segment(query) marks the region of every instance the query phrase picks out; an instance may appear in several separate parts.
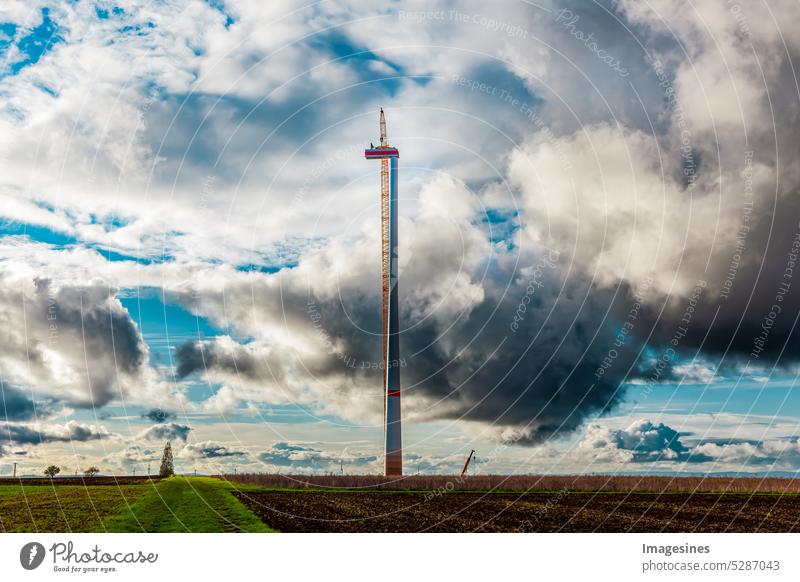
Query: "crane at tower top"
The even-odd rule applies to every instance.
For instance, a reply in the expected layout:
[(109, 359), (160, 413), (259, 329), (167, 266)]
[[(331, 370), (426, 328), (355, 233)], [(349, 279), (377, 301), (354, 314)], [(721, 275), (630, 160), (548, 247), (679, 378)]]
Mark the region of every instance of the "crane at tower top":
[(370, 145), (372, 146), (365, 151), (365, 157), (368, 159), (386, 159), (399, 157), (399, 151), (394, 147), (389, 145), (387, 137), (387, 127), (384, 112), (382, 108), (380, 108), (380, 140), (377, 146)]

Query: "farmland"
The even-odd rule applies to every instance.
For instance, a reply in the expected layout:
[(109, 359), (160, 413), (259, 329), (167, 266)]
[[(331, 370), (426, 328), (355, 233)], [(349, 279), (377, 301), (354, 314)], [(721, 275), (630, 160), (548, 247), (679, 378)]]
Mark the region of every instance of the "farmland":
[(514, 476), (488, 475), (464, 477), (452, 476), (413, 476), (391, 480), (378, 476), (318, 476), (253, 474), (236, 476), (236, 481), (252, 488), (234, 493), (242, 502), (273, 527), (284, 532), (493, 532), (709, 532), (800, 531), (800, 480), (779, 478), (632, 476)]
[(17, 532), (542, 532), (800, 532), (800, 484), (794, 479), (603, 476), (516, 477), (498, 476), (417, 476), (389, 481), (377, 476), (252, 475), (211, 477), (172, 477), (165, 479), (113, 477), (0, 480), (0, 531)]
[(129, 503), (133, 503), (153, 485), (145, 485), (143, 480), (135, 485), (123, 479), (117, 485), (105, 484), (100, 480), (85, 487), (79, 480), (59, 480), (57, 485), (52, 485), (48, 479), (38, 479), (24, 484), (9, 479), (0, 484), (0, 531), (7, 532), (33, 531), (38, 532), (86, 532), (105, 531), (103, 524), (104, 519), (122, 510)]
[(0, 481), (0, 531), (8, 532), (267, 532), (271, 529), (232, 496), (231, 485), (222, 480), (205, 477), (172, 477), (164, 480), (136, 479), (128, 477), (114, 478), (95, 477), (90, 479), (73, 478), (4, 480)]
[(564, 491), (517, 494), (501, 493), (453, 492), (440, 495), (406, 492), (330, 492), (284, 491), (260, 492), (249, 491), (235, 494), (243, 503), (278, 530), (286, 532), (627, 532), (777, 532), (800, 531), (800, 497), (795, 495), (697, 494), (670, 493), (654, 494), (589, 493)]
[(664, 492), (775, 493), (800, 493), (800, 479), (763, 477), (643, 476), (619, 475), (563, 475), (553, 476), (531, 475), (477, 475), (461, 477), (454, 475), (417, 475), (398, 478), (389, 478), (378, 475), (301, 475), (252, 473), (254, 474), (222, 475), (223, 479), (242, 484), (281, 489), (311, 488), (323, 490), (339, 489), (356, 490), (406, 490), (429, 491), (462, 490), (489, 491), (550, 491), (561, 490), (597, 492), (636, 492), (657, 493)]

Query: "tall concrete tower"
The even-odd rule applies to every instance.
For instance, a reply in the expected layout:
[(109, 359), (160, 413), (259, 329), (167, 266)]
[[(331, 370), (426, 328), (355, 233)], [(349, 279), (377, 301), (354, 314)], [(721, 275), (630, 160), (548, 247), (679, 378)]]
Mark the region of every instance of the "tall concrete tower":
[(377, 159), (381, 161), (381, 213), (382, 247), (382, 333), (384, 385), (385, 463), (385, 476), (402, 476), (400, 376), (399, 329), (398, 306), (398, 231), (397, 226), (398, 170), (399, 151), (388, 144), (384, 111), (380, 109), (380, 144), (365, 150), (365, 158), (370, 159)]

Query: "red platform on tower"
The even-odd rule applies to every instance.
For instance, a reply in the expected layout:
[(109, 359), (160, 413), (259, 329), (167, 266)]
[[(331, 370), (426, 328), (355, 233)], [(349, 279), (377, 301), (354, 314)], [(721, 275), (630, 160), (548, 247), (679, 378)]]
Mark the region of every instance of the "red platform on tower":
[(365, 158), (370, 159), (382, 159), (386, 158), (399, 157), (399, 151), (397, 148), (389, 147), (376, 147), (376, 148), (365, 149)]

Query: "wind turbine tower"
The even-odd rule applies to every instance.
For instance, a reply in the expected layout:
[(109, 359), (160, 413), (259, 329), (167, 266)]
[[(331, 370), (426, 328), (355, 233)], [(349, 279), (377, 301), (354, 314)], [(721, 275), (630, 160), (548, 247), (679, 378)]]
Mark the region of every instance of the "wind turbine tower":
[(382, 243), (382, 333), (384, 385), (385, 466), (385, 476), (402, 476), (402, 456), (401, 433), (399, 329), (398, 306), (398, 240), (397, 217), (398, 193), (398, 168), (399, 150), (388, 144), (385, 117), (382, 107), (380, 113), (380, 144), (365, 150), (365, 159), (378, 159), (381, 163), (381, 221)]

